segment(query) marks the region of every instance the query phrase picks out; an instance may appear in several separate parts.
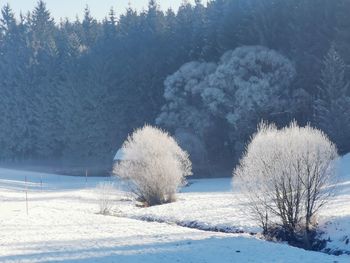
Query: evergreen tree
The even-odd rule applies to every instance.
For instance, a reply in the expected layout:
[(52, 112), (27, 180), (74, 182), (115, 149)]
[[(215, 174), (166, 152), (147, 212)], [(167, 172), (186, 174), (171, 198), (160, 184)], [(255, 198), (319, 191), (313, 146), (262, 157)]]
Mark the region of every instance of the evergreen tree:
[(325, 57), (323, 63), (323, 69), (321, 73), (321, 82), (319, 89), (318, 97), (315, 101), (314, 106), (314, 111), (315, 113), (314, 120), (317, 126), (329, 135), (332, 141), (334, 141), (338, 147), (340, 153), (344, 153), (349, 146), (350, 136), (350, 108), (349, 85), (345, 78), (345, 72), (346, 66), (343, 60), (339, 55), (334, 46), (332, 46)]
[[(350, 63), (350, 52), (348, 46), (348, 45), (350, 41), (350, 20), (348, 15), (350, 11), (350, 1), (344, 0), (340, 0), (336, 2), (335, 1), (336, 7), (336, 16), (335, 45), (337, 49), (341, 55), (347, 65), (348, 64)], [(347, 72), (349, 72), (348, 69)]]
[(88, 6), (86, 6), (84, 10), (84, 17), (81, 25), (82, 29), (81, 36), (82, 42), (85, 46), (85, 48), (91, 48), (94, 44), (98, 36), (98, 26), (97, 22), (91, 15), (90, 10)]

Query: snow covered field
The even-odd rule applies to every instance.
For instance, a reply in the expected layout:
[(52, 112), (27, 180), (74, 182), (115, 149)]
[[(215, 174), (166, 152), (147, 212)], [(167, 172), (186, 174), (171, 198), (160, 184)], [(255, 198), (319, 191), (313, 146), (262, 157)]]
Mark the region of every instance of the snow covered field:
[[(180, 226), (185, 225), (199, 226), (203, 229), (214, 230), (254, 232), (258, 232), (259, 228), (244, 212), (244, 204), (237, 195), (231, 192), (231, 179), (211, 179), (195, 180), (178, 195), (178, 201), (172, 204), (146, 208), (139, 208), (120, 190), (115, 197), (115, 212), (120, 216), (105, 216), (98, 214), (98, 195), (95, 188), (99, 182), (111, 180), (107, 178), (89, 178), (87, 183), (83, 177), (73, 177), (0, 169), (0, 262), (174, 262), (350, 262), (350, 255), (332, 256), (322, 253), (306, 251), (286, 245), (263, 241), (254, 236), (244, 233), (225, 233), (206, 231)], [(343, 176), (337, 193), (327, 209), (324, 209), (319, 221), (326, 232), (325, 237), (333, 240), (327, 245), (331, 249), (339, 249), (350, 250), (350, 243), (346, 241), (350, 236), (350, 177)], [(29, 215), (26, 214), (25, 191), (24, 179), (26, 175), (28, 182)], [(148, 222), (144, 220), (155, 221), (160, 222)], [(41, 179), (43, 184), (41, 189)]]

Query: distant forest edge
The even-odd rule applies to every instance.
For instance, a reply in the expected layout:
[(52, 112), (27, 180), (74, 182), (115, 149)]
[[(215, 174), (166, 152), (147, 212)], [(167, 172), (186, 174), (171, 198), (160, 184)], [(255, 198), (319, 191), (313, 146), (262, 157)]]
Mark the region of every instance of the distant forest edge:
[(341, 154), (350, 151), (350, 92), (348, 82), (350, 78), (350, 0), (216, 0), (203, 4), (198, 0), (192, 5), (184, 2), (178, 10), (161, 11), (155, 1), (150, 1), (147, 9), (138, 13), (131, 6), (119, 17), (111, 10), (106, 19), (100, 22), (93, 18), (86, 7), (83, 20), (54, 22), (44, 2), (40, 1), (31, 13), (20, 15), (18, 20), (8, 4), (1, 9), (0, 37), (0, 160), (5, 161), (27, 162), (33, 160), (59, 164), (90, 163), (107, 167), (111, 164), (114, 154), (132, 131), (146, 123), (159, 126), (174, 134), (182, 146), (189, 151), (196, 174), (214, 176), (231, 169), (240, 157), (245, 145), (261, 120), (273, 122), (280, 127), (295, 119), (301, 126), (308, 123), (323, 130), (336, 144)]

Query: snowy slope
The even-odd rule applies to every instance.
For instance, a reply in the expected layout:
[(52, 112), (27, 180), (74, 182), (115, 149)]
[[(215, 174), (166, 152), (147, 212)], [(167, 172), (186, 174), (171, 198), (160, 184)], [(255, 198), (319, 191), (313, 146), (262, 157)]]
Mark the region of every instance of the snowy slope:
[(324, 238), (330, 240), (327, 245), (327, 248), (331, 251), (348, 251), (350, 255), (350, 154), (347, 154), (340, 159), (338, 167), (339, 182), (337, 185), (337, 190), (334, 197), (327, 206), (323, 210), (319, 219), (321, 228), (324, 232)]
[[(238, 227), (245, 230), (259, 230), (252, 221), (247, 220), (238, 202), (230, 191), (230, 179), (197, 180), (180, 194), (178, 202), (172, 204), (150, 208), (136, 208), (132, 202), (123, 199), (124, 194), (120, 192), (115, 201), (117, 207), (127, 217), (104, 216), (96, 214), (98, 210), (95, 186), (101, 181), (110, 180), (106, 178), (88, 178), (88, 183), (82, 178), (0, 169), (0, 262), (55, 262), (59, 261), (74, 262), (225, 262), (349, 262), (350, 257), (345, 255), (338, 257), (294, 248), (284, 244), (277, 244), (260, 240), (247, 234), (231, 234), (197, 230), (172, 224), (142, 221), (129, 218), (147, 214), (157, 217), (168, 217), (170, 221), (177, 219), (186, 220), (197, 220), (205, 224)], [(24, 176), (29, 180), (29, 215), (26, 214)], [(342, 208), (343, 202), (337, 209), (345, 214), (347, 210)], [(43, 180), (43, 191), (40, 186), (40, 180)]]
[[(177, 202), (175, 203), (146, 208), (141, 208), (120, 203), (119, 208), (127, 217), (152, 221), (174, 223), (209, 230), (231, 232), (260, 233), (261, 229), (257, 226), (255, 221), (251, 219), (245, 206), (246, 200), (236, 192), (231, 192), (232, 187), (230, 178), (224, 178), (220, 179), (211, 179), (193, 180), (189, 187), (183, 189), (184, 194), (179, 194)], [(336, 189), (335, 196), (330, 200), (328, 204), (320, 213), (318, 220), (320, 228), (324, 231), (323, 238), (329, 240), (326, 250), (337, 253), (341, 251), (350, 253), (350, 153), (339, 160), (339, 182)]]
[[(260, 232), (260, 228), (256, 226), (255, 222), (250, 220), (243, 202), (239, 202), (237, 196), (230, 192), (209, 192), (205, 193), (202, 192), (198, 193), (191, 193), (179, 194), (177, 202), (163, 205), (145, 208), (141, 208), (123, 203), (118, 207), (125, 216), (132, 218), (157, 221), (162, 222), (176, 223), (180, 225), (196, 225), (202, 229), (209, 229), (230, 232), (238, 232), (242, 231), (247, 232)], [(203, 180), (203, 186), (207, 184), (206, 180)], [(230, 185), (230, 179), (226, 179)]]

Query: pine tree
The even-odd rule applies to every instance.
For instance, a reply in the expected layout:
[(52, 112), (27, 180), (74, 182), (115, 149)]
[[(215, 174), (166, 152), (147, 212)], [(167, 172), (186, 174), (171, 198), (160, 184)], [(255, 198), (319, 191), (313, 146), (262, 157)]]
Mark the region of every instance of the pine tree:
[(335, 33), (336, 31), (335, 44), (337, 48), (337, 49), (342, 56), (342, 57), (348, 65), (350, 62), (349, 41), (350, 43), (350, 22), (348, 14), (349, 14), (350, 10), (350, 1), (346, 0), (339, 0), (333, 3), (336, 4), (337, 9), (336, 16), (337, 23), (336, 24), (336, 28)]
[(109, 17), (104, 20), (103, 23), (103, 28), (104, 38), (107, 40), (114, 40), (114, 39), (116, 35), (116, 26), (117, 22), (116, 20), (116, 16), (115, 12), (113, 8), (111, 8), (109, 13)]
[(54, 21), (48, 9), (43, 1), (39, 1), (30, 17), (30, 31), (29, 35), (30, 39), (30, 47), (32, 50), (32, 55), (29, 67), (32, 76), (28, 81), (28, 85), (26, 94), (31, 109), (30, 118), (30, 123), (29, 128), (31, 132), (33, 145), (32, 158), (45, 158), (53, 155), (56, 151), (57, 144), (61, 144), (60, 129), (62, 126), (62, 120), (59, 115), (62, 113), (61, 108), (60, 91), (61, 93), (60, 77), (57, 73), (58, 66), (57, 62), (58, 52), (55, 35), (57, 31)]
[(92, 47), (95, 43), (96, 40), (98, 36), (98, 24), (96, 20), (91, 16), (90, 10), (88, 6), (86, 6), (84, 10), (84, 18), (81, 25), (82, 29), (81, 38), (83, 43), (86, 47), (87, 49)]
[(28, 123), (27, 114), (32, 111), (27, 105), (25, 93), (26, 84), (26, 80), (29, 76), (27, 67), (29, 59), (30, 52), (27, 46), (26, 39), (27, 27), (23, 25), (23, 21), (17, 25), (14, 14), (9, 5), (5, 5), (2, 9), (0, 23), (1, 38), (0, 43), (0, 70), (1, 74), (0, 89), (1, 104), (0, 131), (0, 143), (3, 148), (1, 155), (4, 158), (21, 158), (30, 151), (30, 141), (28, 131)]
[(345, 72), (346, 66), (343, 60), (339, 55), (334, 46), (332, 46), (325, 57), (323, 63), (323, 69), (321, 73), (321, 82), (318, 88), (319, 91), (318, 96), (314, 103), (314, 120), (316, 125), (321, 129), (328, 134), (331, 139), (337, 144), (340, 153), (343, 153), (349, 150), (350, 136), (350, 107), (349, 84), (345, 78)]

